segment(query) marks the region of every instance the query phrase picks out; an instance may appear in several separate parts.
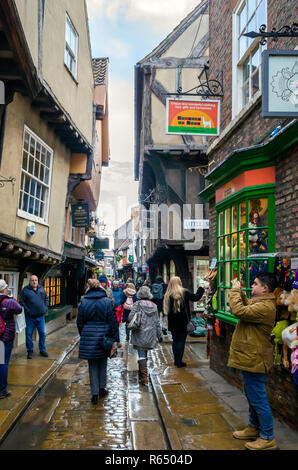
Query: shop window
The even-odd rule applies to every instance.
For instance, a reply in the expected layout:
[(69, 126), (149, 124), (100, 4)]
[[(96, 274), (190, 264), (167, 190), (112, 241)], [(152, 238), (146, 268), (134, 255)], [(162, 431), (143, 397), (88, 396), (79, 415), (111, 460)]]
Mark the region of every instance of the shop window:
[(173, 260), (171, 260), (170, 263), (170, 278), (174, 277), (175, 275), (176, 277), (176, 271), (175, 264)]
[(61, 294), (62, 282), (62, 278), (58, 277), (49, 277), (45, 279), (44, 287), (49, 298), (49, 307), (59, 306), (61, 303)]
[(270, 270), (268, 256), (266, 259), (266, 253), (274, 251), (274, 195), (266, 197), (251, 197), (241, 201), (228, 207), (226, 206), (218, 210), (217, 219), (217, 246), (218, 288), (219, 310), (223, 313), (229, 312), (228, 297), (228, 293), (231, 286), (232, 279), (236, 278), (240, 280), (243, 289), (249, 298), (254, 278), (261, 272)]
[(17, 299), (18, 293), (18, 289), (19, 273), (15, 272), (0, 271), (0, 279), (4, 279), (8, 286), (11, 295), (16, 299)]

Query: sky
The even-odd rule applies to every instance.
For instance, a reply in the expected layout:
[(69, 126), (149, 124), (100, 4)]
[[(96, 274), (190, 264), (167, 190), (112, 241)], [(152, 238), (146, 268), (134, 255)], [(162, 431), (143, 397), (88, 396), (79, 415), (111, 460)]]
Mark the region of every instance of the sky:
[(92, 57), (109, 57), (109, 82), (108, 86), (109, 106), (110, 163), (108, 167), (103, 167), (98, 215), (106, 224), (105, 235), (112, 235), (114, 231), (129, 219), (131, 207), (138, 204), (138, 182), (134, 181), (134, 65), (148, 54), (199, 4), (201, 0), (87, 0)]

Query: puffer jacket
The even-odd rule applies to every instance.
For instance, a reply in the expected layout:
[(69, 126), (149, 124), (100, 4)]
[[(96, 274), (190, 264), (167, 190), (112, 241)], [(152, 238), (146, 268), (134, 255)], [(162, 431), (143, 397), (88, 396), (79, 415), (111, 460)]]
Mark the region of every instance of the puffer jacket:
[(136, 311), (141, 312), (141, 324), (139, 330), (132, 331), (131, 338), (131, 343), (135, 349), (147, 350), (155, 348), (157, 344), (157, 340), (163, 337), (162, 336), (161, 328), (156, 305), (152, 301), (148, 300), (140, 300), (135, 302), (129, 316), (128, 320), (130, 321), (133, 317)]
[(266, 373), (273, 367), (273, 346), (270, 341), (270, 337), (275, 322), (276, 310), (275, 297), (273, 293), (269, 293), (262, 296), (258, 296), (248, 299), (242, 291), (234, 288), (230, 290), (229, 302), (232, 313), (239, 319), (232, 337), (228, 362), (228, 366), (233, 368), (256, 373)]
[(0, 314), (2, 318), (5, 323), (5, 328), (4, 333), (0, 336), (0, 340), (5, 343), (14, 339), (15, 335), (15, 323), (14, 316), (22, 312), (22, 308), (16, 300), (4, 294), (0, 294)]
[(102, 345), (103, 337), (106, 336), (113, 339), (114, 342), (119, 342), (119, 327), (114, 309), (113, 308), (111, 300), (108, 298), (104, 289), (91, 289), (83, 298), (78, 310), (77, 325), (80, 336), (79, 357), (80, 359), (94, 360), (101, 359), (107, 356), (107, 352), (103, 349)]

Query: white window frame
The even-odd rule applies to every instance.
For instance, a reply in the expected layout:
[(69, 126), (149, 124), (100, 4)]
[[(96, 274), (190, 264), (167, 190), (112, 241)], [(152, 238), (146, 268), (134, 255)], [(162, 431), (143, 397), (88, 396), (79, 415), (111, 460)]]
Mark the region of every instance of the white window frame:
[[(78, 43), (79, 37), (77, 32), (68, 14), (66, 14), (65, 31), (65, 41), (64, 58), (64, 62), (66, 67), (73, 77), (77, 80), (78, 50)], [(71, 31), (75, 38), (75, 47), (73, 48), (71, 44), (69, 42), (67, 38), (67, 27), (69, 27), (70, 31)], [(67, 55), (69, 55), (73, 61), (75, 65), (74, 66), (74, 70), (71, 69), (68, 64), (66, 59)]]
[[(240, 0), (233, 13), (232, 20), (232, 119), (234, 119), (242, 110), (250, 107), (261, 94), (261, 53), (264, 46), (260, 46), (260, 38), (256, 38), (252, 40), (242, 57), (239, 58), (238, 54), (239, 40), (239, 25), (240, 13), (248, 0)], [(247, 103), (243, 104), (243, 93), (242, 89), (243, 85), (243, 66), (248, 57), (252, 57), (254, 53), (259, 48), (260, 59), (259, 72), (259, 90), (253, 95), (251, 95)], [(268, 11), (267, 4), (267, 0), (265, 0), (265, 13), (266, 21), (263, 23), (267, 24), (267, 15)], [(251, 69), (250, 70), (250, 76), (252, 76)], [(257, 11), (256, 7), (253, 14)]]
[(8, 280), (6, 280), (8, 287), (11, 291), (12, 295), (17, 300), (18, 292), (19, 272), (9, 271), (0, 271), (0, 279), (3, 279), (8, 276)]
[[(19, 192), (18, 207), (17, 216), (36, 222), (46, 225), (48, 224), (50, 200), (51, 192), (51, 187), (53, 163), (53, 149), (50, 147), (28, 127), (25, 124), (24, 128), (22, 150), (20, 181)], [(22, 177), (23, 175), (30, 178), (30, 188), (31, 186), (31, 180), (33, 180), (44, 188), (45, 188), (45, 199), (37, 198), (36, 195), (37, 184), (35, 189), (34, 200), (39, 199), (39, 201), (44, 203), (44, 217), (40, 217), (33, 214), (20, 208), (22, 204), (24, 193), (22, 186)], [(48, 183), (31, 174), (28, 170), (29, 162), (29, 157), (28, 159), (27, 170), (23, 168), (23, 157), (25, 150), (34, 160), (34, 167), (35, 169), (36, 156), (36, 147), (38, 143), (45, 151), (49, 153), (49, 157), (50, 161), (48, 166), (43, 165), (49, 172), (49, 176)], [(34, 155), (30, 154), (30, 152), (27, 152), (24, 146), (25, 142), (25, 137), (26, 133), (35, 141), (34, 148)], [(40, 163), (39, 176), (42, 163), (41, 161)], [(29, 191), (28, 197), (32, 196)], [(28, 149), (30, 150), (30, 144)]]

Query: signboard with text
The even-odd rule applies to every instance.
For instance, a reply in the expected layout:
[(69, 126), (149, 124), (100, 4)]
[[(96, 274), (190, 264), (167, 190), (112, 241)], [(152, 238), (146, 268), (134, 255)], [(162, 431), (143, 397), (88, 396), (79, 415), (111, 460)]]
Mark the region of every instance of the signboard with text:
[(85, 228), (89, 227), (90, 223), (89, 216), (89, 205), (87, 204), (71, 204), (72, 225), (73, 227), (78, 228)]
[(191, 135), (208, 135), (215, 136), (219, 135), (220, 127), (220, 100), (179, 99), (167, 98), (167, 108), (166, 113), (167, 117), (166, 128), (166, 134)]

